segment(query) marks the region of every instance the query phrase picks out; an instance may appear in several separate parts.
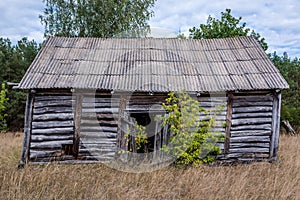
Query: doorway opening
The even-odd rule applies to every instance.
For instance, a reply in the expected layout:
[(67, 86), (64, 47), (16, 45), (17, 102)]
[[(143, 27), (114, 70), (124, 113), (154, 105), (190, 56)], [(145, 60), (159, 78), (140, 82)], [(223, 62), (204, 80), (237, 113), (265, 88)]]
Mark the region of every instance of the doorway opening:
[[(153, 152), (160, 149), (162, 147), (162, 143), (161, 141), (163, 137), (163, 128), (160, 121), (158, 116), (162, 114), (158, 112), (132, 112), (131, 111), (130, 116), (137, 124), (145, 127), (145, 132), (147, 135), (146, 142), (141, 144), (140, 148), (136, 150), (136, 153), (146, 153)], [(136, 149), (131, 146), (135, 143), (131, 140), (135, 140), (135, 137), (131, 137), (128, 141), (129, 142), (128, 149)]]

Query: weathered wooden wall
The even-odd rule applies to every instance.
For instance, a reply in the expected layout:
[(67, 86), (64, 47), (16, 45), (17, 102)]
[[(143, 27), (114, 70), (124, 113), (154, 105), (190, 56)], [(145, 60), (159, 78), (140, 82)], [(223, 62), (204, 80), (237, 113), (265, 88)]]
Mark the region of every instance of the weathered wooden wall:
[(117, 149), (117, 138), (118, 120), (118, 116), (120, 100), (119, 96), (101, 95), (84, 95), (82, 101), (82, 106), (79, 137), (80, 138), (78, 159), (83, 160), (96, 160), (101, 162), (105, 162), (113, 159), (116, 153)]
[(252, 94), (248, 95), (241, 95), (237, 96), (233, 95), (232, 100), (232, 114), (231, 118), (230, 131), (228, 143), (228, 152), (220, 156), (220, 160), (237, 160), (242, 161), (261, 160), (269, 158), (270, 147), (272, 128), (272, 118), (273, 100), (273, 96), (264, 94)]
[[(210, 131), (220, 133), (225, 136), (226, 134), (226, 129), (227, 99), (226, 94), (218, 94), (220, 95), (205, 96), (196, 98), (199, 102), (199, 106), (203, 108), (206, 111), (201, 112), (200, 115), (199, 119), (203, 119), (207, 117), (211, 117), (214, 121), (214, 123)], [(216, 145), (220, 146), (220, 147), (223, 153), (224, 151), (224, 140), (220, 140)]]
[[(31, 100), (27, 106), (27, 131), (29, 136), (29, 142), (23, 144), (26, 146), (29, 143), (28, 157), (30, 161), (39, 163), (52, 161), (69, 162), (105, 162), (115, 158), (118, 148), (122, 139), (118, 125), (120, 122), (120, 114), (126, 112), (146, 112), (151, 110), (155, 112), (163, 112), (160, 106), (166, 96), (162, 95), (156, 96), (146, 95), (112, 95), (108, 93), (84, 94), (61, 93), (53, 94), (47, 94), (38, 93), (30, 96)], [(256, 94), (231, 94), (212, 97), (204, 96), (197, 97), (200, 106), (204, 108), (216, 121), (211, 130), (221, 133), (228, 138), (218, 143), (222, 150), (222, 154), (218, 158), (222, 161), (244, 161), (268, 159), (277, 156), (279, 128), (278, 122), (280, 115), (280, 96), (272, 95), (266, 93)], [(208, 113), (202, 112), (198, 119), (206, 118)], [(26, 148), (23, 147), (24, 155), (26, 155)], [(162, 141), (158, 141), (161, 143), (154, 143), (160, 146)], [(23, 163), (24, 161), (25, 156), (22, 156)], [(158, 138), (163, 139), (158, 134)]]
[(72, 107), (73, 102), (71, 93), (69, 94), (53, 94), (51, 95), (47, 94), (45, 95), (37, 93), (34, 98), (32, 117), (31, 129), (30, 146), (29, 157), (30, 161), (41, 162), (53, 161), (58, 160), (66, 160), (73, 159), (73, 155), (64, 155), (63, 149), (63, 145), (72, 145), (74, 136), (74, 115)]

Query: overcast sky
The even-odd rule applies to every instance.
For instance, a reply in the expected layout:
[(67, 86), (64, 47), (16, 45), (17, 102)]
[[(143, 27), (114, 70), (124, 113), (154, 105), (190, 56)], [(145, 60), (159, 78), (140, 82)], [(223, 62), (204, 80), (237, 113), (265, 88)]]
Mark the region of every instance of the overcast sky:
[[(242, 21), (247, 23), (247, 27), (252, 28), (264, 37), (269, 46), (268, 52), (277, 51), (280, 55), (286, 51), (290, 57), (300, 57), (300, 0), (271, 0), (267, 1), (257, 0), (223, 0), (225, 1), (215, 0), (208, 1), (202, 0), (157, 0), (155, 7), (154, 6), (155, 15), (150, 22), (151, 27), (154, 27), (154, 36), (165, 36), (177, 34), (179, 30), (184, 33), (188, 34), (188, 29), (194, 26), (198, 27), (202, 23), (206, 23), (208, 15), (219, 18), (221, 12), (228, 8), (232, 8), (232, 15), (236, 17), (243, 16)], [(43, 27), (40, 23), (38, 16), (43, 10), (43, 5), (42, 0), (9, 0), (11, 1), (0, 0), (0, 37), (8, 38), (15, 42), (25, 36), (39, 42), (43, 42)]]

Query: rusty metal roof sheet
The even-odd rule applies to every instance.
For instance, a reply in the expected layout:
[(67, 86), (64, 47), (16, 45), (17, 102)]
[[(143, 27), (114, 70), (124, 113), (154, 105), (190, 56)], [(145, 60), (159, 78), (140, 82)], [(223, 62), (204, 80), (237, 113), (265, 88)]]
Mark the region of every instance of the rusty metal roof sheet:
[(126, 39), (114, 38), (80, 38), (50, 37), (45, 43), (23, 78), (19, 85), (19, 89), (43, 89), (66, 88), (95, 89), (130, 91), (148, 91), (159, 92), (178, 91), (184, 89), (188, 91), (210, 92), (244, 90), (283, 89), (289, 87), (287, 83), (265, 53), (257, 40), (253, 37), (241, 37), (217, 39), (207, 39), (199, 40), (189, 39), (185, 40), (181, 39), (131, 38)]

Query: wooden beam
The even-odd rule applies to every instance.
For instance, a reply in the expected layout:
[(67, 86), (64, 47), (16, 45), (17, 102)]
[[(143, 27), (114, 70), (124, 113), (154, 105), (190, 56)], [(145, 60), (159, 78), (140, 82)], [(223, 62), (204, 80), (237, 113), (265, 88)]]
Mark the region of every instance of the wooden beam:
[(127, 97), (125, 95), (121, 95), (120, 98), (120, 103), (118, 113), (119, 111), (118, 115), (119, 113), (118, 120), (118, 128), (117, 133), (118, 131), (117, 138), (117, 144), (120, 149), (126, 148), (126, 144), (124, 144), (124, 134), (122, 130), (123, 126), (122, 128), (122, 117), (124, 117), (124, 111), (126, 108)]
[(70, 94), (66, 93), (65, 95), (54, 95), (56, 94), (51, 95), (49, 94), (45, 95), (41, 95), (39, 94), (35, 96), (35, 102), (39, 102), (40, 103), (45, 101), (49, 102), (47, 101), (61, 101), (68, 100), (66, 101), (72, 100), (72, 96)]
[(233, 113), (249, 113), (264, 112), (272, 112), (272, 107), (261, 106), (257, 106), (255, 107), (241, 107), (233, 108)]
[(232, 119), (232, 126), (250, 125), (266, 124), (270, 124), (272, 121), (272, 119), (268, 117), (269, 118), (265, 118), (263, 117), (261, 118), (257, 118), (241, 119)]
[(280, 120), (281, 102), (281, 94), (280, 92), (278, 93), (274, 93), (273, 108), (272, 128), (271, 133), (272, 133), (271, 137), (270, 150), (270, 154), (269, 158), (272, 159), (277, 159), (278, 153), (279, 140), (280, 124)]
[(244, 131), (251, 130), (271, 130), (272, 127), (271, 124), (260, 124), (256, 125), (244, 125), (232, 127), (231, 128), (232, 131), (239, 131), (246, 130)]
[(21, 157), (19, 165), (19, 167), (22, 167), (27, 163), (29, 156), (30, 141), (31, 131), (32, 113), (34, 100), (34, 94), (32, 93), (28, 93), (26, 103), (25, 113), (24, 128), (24, 139), (22, 149)]
[(48, 128), (44, 129), (46, 128), (40, 129), (33, 129), (31, 132), (32, 135), (38, 135), (42, 134), (47, 135), (64, 135), (73, 134), (74, 132), (74, 127), (72, 126), (73, 127), (68, 127), (52, 128)]
[(228, 94), (227, 109), (226, 122), (225, 135), (224, 152), (226, 154), (230, 153), (229, 152), (230, 144), (230, 139), (231, 135), (230, 133), (231, 129), (232, 113), (233, 98), (233, 94), (231, 93)]
[(79, 143), (80, 125), (81, 121), (82, 105), (82, 101), (83, 97), (82, 94), (78, 94), (76, 97), (75, 116), (75, 121), (74, 119), (75, 124), (74, 129), (75, 127), (73, 142), (73, 150), (74, 156), (77, 160), (79, 149)]
[(74, 114), (72, 113), (50, 113), (52, 114), (48, 114), (36, 115), (38, 114), (33, 115), (33, 121), (52, 121), (59, 120), (57, 121), (66, 120), (73, 120), (74, 118)]
[(36, 92), (37, 94), (46, 95), (51, 95), (64, 94), (68, 94), (72, 95), (71, 90), (69, 89), (64, 89), (60, 88), (62, 89), (37, 89)]
[(74, 127), (73, 120), (69, 120), (67, 121), (50, 121), (36, 122), (32, 122), (32, 129), (36, 129), (51, 128), (69, 127)]

